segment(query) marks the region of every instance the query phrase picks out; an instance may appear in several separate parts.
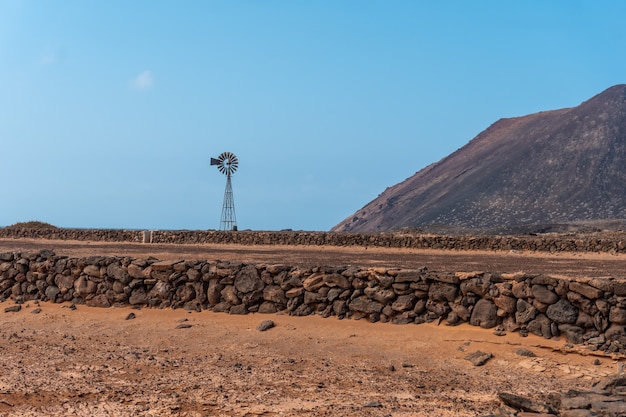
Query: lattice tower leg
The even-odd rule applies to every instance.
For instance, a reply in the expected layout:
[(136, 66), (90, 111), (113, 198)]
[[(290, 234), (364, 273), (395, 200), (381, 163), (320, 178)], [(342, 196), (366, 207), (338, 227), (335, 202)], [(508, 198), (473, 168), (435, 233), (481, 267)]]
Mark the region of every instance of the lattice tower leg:
[(227, 181), (224, 195), (224, 199), (221, 216), (220, 229), (221, 230), (229, 231), (237, 229), (234, 201), (231, 180), (231, 176), (227, 174)]

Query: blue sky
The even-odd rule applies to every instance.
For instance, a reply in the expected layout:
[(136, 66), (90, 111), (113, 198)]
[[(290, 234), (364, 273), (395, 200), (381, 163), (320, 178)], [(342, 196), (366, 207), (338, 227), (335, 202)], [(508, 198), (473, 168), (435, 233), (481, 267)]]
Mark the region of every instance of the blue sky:
[(615, 84), (626, 83), (626, 1), (319, 1), (0, 0), (0, 226), (34, 219), (65, 227), (152, 229), (219, 229), (225, 178), (208, 161), (226, 150), (237, 154), (240, 165), (232, 180), (239, 230), (328, 230), (391, 186), (458, 149), (498, 119), (576, 105)]

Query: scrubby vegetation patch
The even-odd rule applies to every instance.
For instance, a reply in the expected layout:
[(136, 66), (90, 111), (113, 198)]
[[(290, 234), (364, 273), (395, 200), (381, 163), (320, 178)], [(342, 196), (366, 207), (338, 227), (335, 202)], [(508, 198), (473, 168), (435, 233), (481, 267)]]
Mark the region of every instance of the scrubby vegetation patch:
[(7, 227), (7, 228), (22, 229), (56, 229), (57, 227), (48, 223), (47, 223), (40, 221), (29, 221), (25, 222), (19, 222)]

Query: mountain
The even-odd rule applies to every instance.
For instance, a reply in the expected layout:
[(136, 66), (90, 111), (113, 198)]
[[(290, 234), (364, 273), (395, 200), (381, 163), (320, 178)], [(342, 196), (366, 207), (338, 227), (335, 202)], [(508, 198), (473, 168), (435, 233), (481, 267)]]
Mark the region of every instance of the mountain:
[(524, 232), (554, 230), (565, 225), (615, 223), (622, 225), (622, 219), (626, 219), (626, 85), (616, 85), (575, 107), (498, 120), (464, 146), (438, 162), (426, 167), (404, 181), (387, 189), (375, 199), (333, 228), (337, 232), (373, 232), (412, 228), (426, 230), (488, 230), (492, 232)]

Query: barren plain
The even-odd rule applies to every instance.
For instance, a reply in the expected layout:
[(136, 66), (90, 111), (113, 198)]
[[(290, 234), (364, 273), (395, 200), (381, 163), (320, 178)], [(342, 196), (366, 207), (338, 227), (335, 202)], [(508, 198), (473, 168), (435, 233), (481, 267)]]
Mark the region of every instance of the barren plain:
[[(524, 338), (514, 332), (498, 337), (492, 331), (466, 325), (450, 327), (443, 324), (398, 325), (331, 318), (251, 314), (242, 316), (196, 311), (121, 308), (99, 309), (78, 305), (26, 302), (18, 312), (2, 312), (13, 303), (9, 300), (0, 305), (0, 416), (346, 416), (479, 416), (495, 412), (500, 405), (497, 394), (504, 391), (539, 399), (570, 389), (586, 389), (603, 376), (617, 372), (622, 358), (599, 356), (584, 348), (567, 346), (565, 340), (547, 340), (532, 335)], [(221, 260), (255, 263), (279, 263), (296, 266), (333, 265), (383, 266), (409, 268), (425, 266), (433, 270), (452, 271), (532, 272), (558, 276), (626, 276), (626, 255), (593, 254), (550, 254), (499, 252), (459, 252), (365, 248), (198, 245), (150, 245), (2, 239), (0, 252), (27, 252), (50, 248), (60, 255), (76, 257), (92, 255)], [(494, 357), (482, 366), (475, 366), (464, 357), (476, 351), (491, 352)], [(256, 329), (259, 323), (270, 318), (276, 326), (263, 332)], [(533, 352), (536, 356), (519, 355), (520, 348)]]

